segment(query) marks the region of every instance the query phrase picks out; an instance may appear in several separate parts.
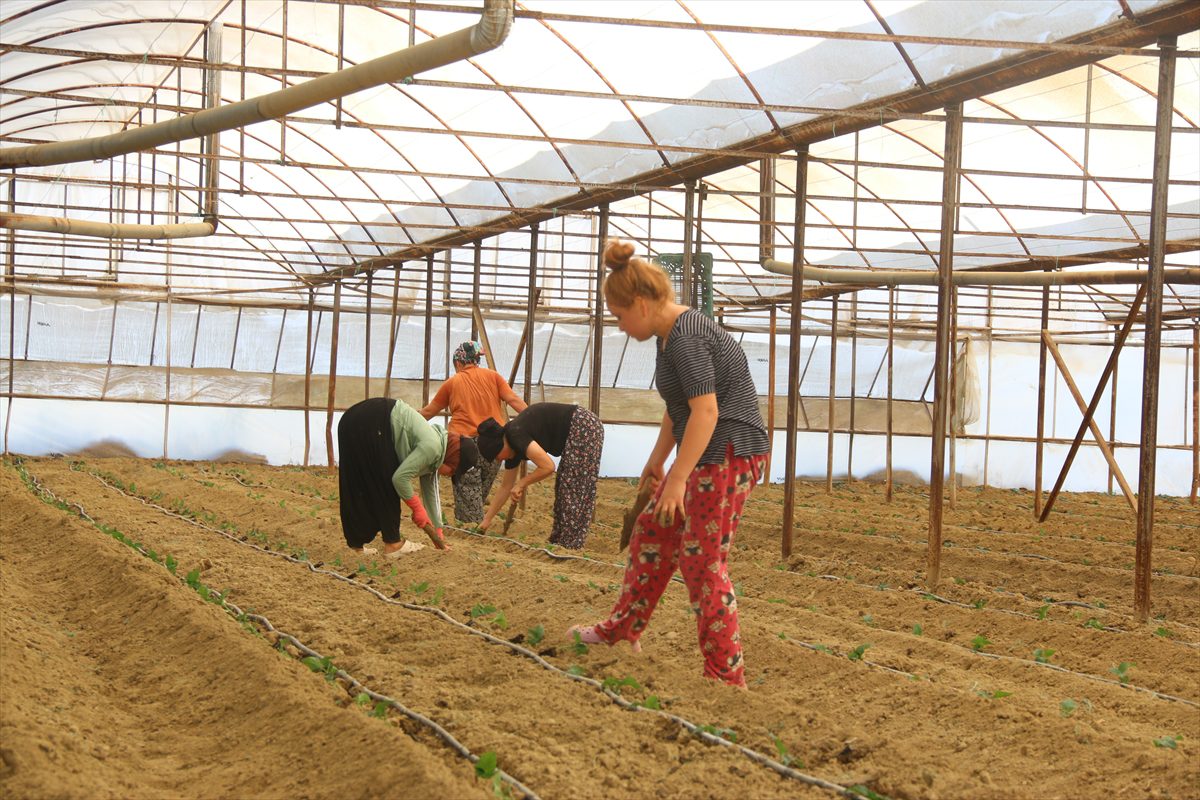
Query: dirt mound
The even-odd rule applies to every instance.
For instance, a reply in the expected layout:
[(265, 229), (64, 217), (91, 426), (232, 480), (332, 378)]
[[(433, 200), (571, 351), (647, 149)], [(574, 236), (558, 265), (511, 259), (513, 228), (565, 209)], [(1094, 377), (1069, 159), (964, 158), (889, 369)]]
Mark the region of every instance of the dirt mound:
[(137, 458), (138, 454), (121, 441), (112, 439), (103, 439), (78, 450), (73, 455), (89, 458)]

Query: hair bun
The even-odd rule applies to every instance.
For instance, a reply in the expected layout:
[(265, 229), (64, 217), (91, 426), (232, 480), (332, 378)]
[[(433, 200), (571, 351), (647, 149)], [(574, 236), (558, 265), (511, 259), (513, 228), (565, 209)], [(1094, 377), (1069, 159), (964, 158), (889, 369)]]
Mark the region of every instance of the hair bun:
[(605, 265), (614, 270), (621, 269), (627, 266), (634, 253), (634, 247), (632, 243), (620, 240), (610, 240), (606, 246), (603, 255)]

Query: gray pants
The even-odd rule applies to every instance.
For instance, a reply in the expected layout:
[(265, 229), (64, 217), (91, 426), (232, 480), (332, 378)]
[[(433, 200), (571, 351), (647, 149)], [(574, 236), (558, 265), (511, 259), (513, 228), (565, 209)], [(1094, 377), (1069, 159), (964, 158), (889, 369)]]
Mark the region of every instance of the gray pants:
[(480, 459), (478, 465), (462, 475), (452, 479), (455, 502), (455, 516), (457, 523), (482, 522), (484, 514), (484, 504), (500, 468), (499, 462)]

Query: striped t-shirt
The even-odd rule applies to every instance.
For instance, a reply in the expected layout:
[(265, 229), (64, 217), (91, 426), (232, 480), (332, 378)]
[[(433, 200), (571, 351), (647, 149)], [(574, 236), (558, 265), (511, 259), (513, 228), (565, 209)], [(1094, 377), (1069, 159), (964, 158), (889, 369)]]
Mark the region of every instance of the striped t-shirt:
[(662, 338), (657, 338), (656, 379), (658, 390), (665, 402), (673, 424), (672, 433), (677, 445), (681, 444), (690, 413), (689, 399), (715, 392), (719, 416), (714, 432), (698, 464), (722, 463), (725, 458), (727, 445), (732, 443), (735, 456), (744, 456), (767, 453), (769, 441), (759, 408), (757, 394), (750, 374), (746, 356), (733, 338), (709, 317), (694, 309), (688, 309), (677, 318), (664, 345)]

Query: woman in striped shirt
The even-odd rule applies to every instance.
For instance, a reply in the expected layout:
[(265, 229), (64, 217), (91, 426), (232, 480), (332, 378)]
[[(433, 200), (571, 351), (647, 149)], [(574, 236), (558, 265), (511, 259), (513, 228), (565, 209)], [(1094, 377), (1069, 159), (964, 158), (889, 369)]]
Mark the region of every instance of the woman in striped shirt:
[[(697, 623), (705, 675), (744, 689), (745, 681), (735, 593), (727, 571), (727, 558), (744, 504), (753, 486), (762, 480), (769, 443), (745, 354), (728, 333), (703, 313), (677, 303), (668, 277), (659, 267), (634, 256), (632, 243), (615, 241), (607, 245), (603, 256), (611, 272), (604, 284), (605, 299), (621, 330), (639, 341), (657, 338), (656, 384), (666, 406), (657, 440), (640, 477), (657, 488), (634, 526), (622, 592), (609, 618), (593, 626), (574, 626), (568, 633), (584, 642), (612, 644), (625, 638), (636, 649), (654, 608), (678, 566), (686, 584)], [(670, 470), (664, 473), (664, 463), (673, 448), (678, 448)]]

